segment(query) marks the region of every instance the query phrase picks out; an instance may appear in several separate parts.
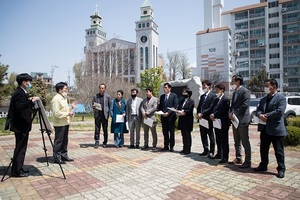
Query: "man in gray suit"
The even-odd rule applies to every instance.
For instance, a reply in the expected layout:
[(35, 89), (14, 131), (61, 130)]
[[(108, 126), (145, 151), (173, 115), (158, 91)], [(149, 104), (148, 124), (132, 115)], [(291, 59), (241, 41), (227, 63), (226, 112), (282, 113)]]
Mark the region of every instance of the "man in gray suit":
[[(249, 130), (250, 114), (249, 109), (250, 91), (242, 86), (243, 82), (243, 77), (240, 75), (233, 75), (231, 85), (234, 90), (231, 104), (229, 116), (230, 120), (234, 121), (234, 115), (238, 119), (239, 123), (237, 127), (233, 127), (234, 143), (236, 154), (236, 158), (229, 164), (242, 164), (240, 168), (251, 168), (251, 147), (249, 137)], [(241, 147), (241, 142), (243, 146), (245, 151), (245, 163), (242, 162)]]
[[(131, 89), (131, 98), (127, 101), (126, 112), (126, 120), (128, 123), (130, 134), (130, 148), (135, 148), (133, 147), (139, 148), (140, 140), (140, 130), (142, 118), (141, 115), (140, 107), (143, 100), (142, 98), (138, 97), (137, 98), (138, 90), (134, 88), (135, 89)], [(136, 142), (135, 139), (135, 130), (136, 132)], [(136, 143), (136, 146), (134, 146), (134, 143)]]
[(144, 123), (143, 122), (144, 136), (144, 145), (141, 149), (145, 149), (149, 148), (148, 144), (149, 140), (149, 127), (151, 130), (153, 141), (152, 146), (152, 150), (156, 150), (157, 140), (156, 124), (156, 120), (155, 111), (157, 110), (158, 100), (157, 98), (153, 96), (153, 88), (151, 87), (147, 87), (146, 90), (146, 97), (143, 101), (141, 106), (141, 110), (142, 114), (144, 120), (148, 118), (149, 118), (153, 120), (153, 123), (151, 127), (150, 127)]
[(259, 105), (257, 109), (257, 115), (262, 122), (258, 126), (260, 132), (261, 130), (260, 139), (261, 140), (260, 147), (260, 151), (261, 161), (258, 167), (253, 170), (256, 171), (267, 171), (267, 167), (269, 162), (269, 158), (268, 157), (270, 145), (272, 143), (275, 153), (276, 159), (278, 164), (277, 171), (278, 171), (277, 178), (283, 178), (285, 174), (285, 166), (284, 143), (284, 137), (287, 136), (287, 131), (284, 124), (284, 114), (286, 107), (286, 101), (285, 97), (277, 92), (278, 84), (275, 79), (265, 80), (265, 92), (268, 94), (260, 100)]
[(104, 133), (103, 148), (105, 148), (107, 144), (108, 136), (108, 130), (107, 132), (109, 114), (110, 108), (111, 100), (109, 95), (105, 93), (106, 87), (107, 86), (103, 83), (102, 82), (99, 86), (99, 93), (94, 96), (92, 102), (92, 106), (94, 111), (95, 125), (95, 131), (94, 135), (95, 143), (94, 148), (98, 148), (99, 146), (100, 133), (101, 125), (102, 124), (103, 131)]

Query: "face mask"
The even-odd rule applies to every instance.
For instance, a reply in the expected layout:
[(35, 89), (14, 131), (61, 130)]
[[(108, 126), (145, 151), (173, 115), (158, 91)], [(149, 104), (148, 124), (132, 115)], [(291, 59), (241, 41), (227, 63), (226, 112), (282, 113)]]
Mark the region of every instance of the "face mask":
[(137, 95), (136, 94), (134, 95), (132, 94), (131, 96), (133, 99), (136, 98)]
[(270, 92), (269, 88), (267, 87), (265, 87), (264, 90), (265, 94), (269, 94)]
[(234, 84), (230, 86), (232, 87), (231, 88), (234, 90), (235, 90), (237, 86), (238, 85)]
[(222, 94), (223, 93), (216, 93), (217, 98), (219, 98)]
[(26, 84), (26, 90), (30, 90), (32, 88), (32, 84), (30, 82), (27, 86)]
[(182, 96), (186, 99), (187, 97), (188, 99), (188, 95), (185, 94), (185, 95)]
[(208, 90), (206, 88), (205, 87), (205, 89), (202, 89), (205, 94)]
[(67, 98), (67, 96), (68, 96), (66, 92), (63, 92), (62, 95), (63, 97)]

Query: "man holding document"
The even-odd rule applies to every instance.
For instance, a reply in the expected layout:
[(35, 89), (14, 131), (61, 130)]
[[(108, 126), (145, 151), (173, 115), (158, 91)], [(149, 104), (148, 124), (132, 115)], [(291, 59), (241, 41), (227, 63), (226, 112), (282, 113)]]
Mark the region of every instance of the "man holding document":
[[(234, 75), (232, 78), (231, 86), (234, 90), (230, 109), (229, 118), (232, 121), (233, 127), (234, 144), (236, 152), (236, 158), (229, 164), (242, 164), (240, 168), (251, 168), (251, 147), (249, 137), (249, 127), (250, 117), (249, 106), (250, 94), (249, 90), (242, 86), (243, 82), (243, 79), (241, 75)], [(241, 142), (245, 150), (245, 163), (242, 162), (241, 147)]]
[(226, 163), (228, 162), (229, 154), (229, 145), (228, 134), (230, 123), (230, 121), (228, 115), (230, 106), (230, 102), (226, 95), (225, 94), (225, 86), (222, 84), (218, 84), (215, 86), (215, 90), (217, 98), (215, 99), (214, 104), (213, 112), (210, 116), (210, 118), (213, 122), (213, 124), (215, 132), (217, 147), (217, 154), (213, 157), (216, 159), (222, 159), (218, 162), (220, 163)]
[[(198, 155), (203, 156), (207, 156), (207, 157), (212, 159), (214, 158), (215, 144), (215, 140), (213, 130), (213, 125), (211, 120), (209, 117), (213, 110), (214, 101), (216, 97), (216, 95), (210, 90), (211, 88), (211, 83), (209, 80), (205, 80), (203, 81), (202, 82), (202, 89), (204, 93), (204, 94), (201, 95), (199, 104), (197, 110), (197, 118), (199, 119), (200, 127), (200, 133), (201, 139), (203, 146), (203, 152)], [(209, 138), (210, 143), (210, 147), (209, 149), (208, 140), (208, 136)]]
[(141, 110), (143, 118), (144, 139), (144, 146), (142, 147), (142, 151), (150, 147), (148, 146), (149, 140), (149, 129), (151, 129), (152, 136), (153, 140), (152, 145), (152, 150), (156, 150), (157, 141), (156, 122), (156, 118), (155, 113), (157, 108), (158, 100), (157, 98), (153, 96), (153, 88), (151, 87), (147, 87), (146, 90), (146, 97), (143, 101), (141, 105)]
[(105, 148), (107, 144), (108, 137), (108, 133), (107, 129), (108, 125), (109, 112), (110, 108), (111, 100), (109, 95), (105, 93), (106, 87), (107, 86), (103, 83), (99, 85), (99, 93), (94, 96), (92, 100), (92, 105), (94, 113), (95, 125), (95, 131), (94, 135), (95, 143), (94, 148), (98, 148), (99, 146), (100, 133), (101, 125), (103, 130), (104, 135), (103, 146)]

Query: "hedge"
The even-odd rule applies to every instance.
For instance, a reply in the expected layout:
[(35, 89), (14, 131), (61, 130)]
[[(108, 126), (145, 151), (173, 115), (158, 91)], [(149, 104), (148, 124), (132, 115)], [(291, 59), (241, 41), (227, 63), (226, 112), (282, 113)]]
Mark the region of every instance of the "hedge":
[(288, 126), (292, 126), (300, 128), (300, 117), (291, 117), (287, 119)]
[(284, 141), (285, 145), (290, 146), (295, 146), (300, 145), (300, 129), (299, 127), (291, 126), (287, 126), (288, 136), (285, 137)]

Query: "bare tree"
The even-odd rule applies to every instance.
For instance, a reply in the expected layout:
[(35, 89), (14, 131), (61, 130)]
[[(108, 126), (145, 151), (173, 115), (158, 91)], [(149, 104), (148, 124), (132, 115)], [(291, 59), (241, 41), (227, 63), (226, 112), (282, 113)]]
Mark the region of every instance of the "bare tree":
[(179, 57), (178, 72), (177, 70), (179, 77), (180, 75), (182, 79), (190, 78), (190, 70), (191, 70), (189, 66), (190, 65), (188, 61), (188, 59), (186, 53), (179, 53)]
[(171, 52), (168, 52), (167, 55), (168, 63), (166, 66), (169, 71), (169, 80), (176, 80), (177, 78), (181, 79), (185, 79), (190, 77), (190, 71), (188, 59), (186, 53), (182, 52), (175, 51)]
[(167, 52), (167, 56), (168, 62), (167, 67), (169, 70), (169, 80), (175, 80), (176, 78), (176, 72), (178, 68), (180, 56), (179, 57), (179, 53), (174, 51), (175, 52)]
[(210, 80), (212, 84), (212, 88), (213, 87), (218, 83), (220, 83), (224, 81), (224, 79), (222, 75), (218, 72), (214, 72), (213, 74), (210, 74), (209, 80)]

